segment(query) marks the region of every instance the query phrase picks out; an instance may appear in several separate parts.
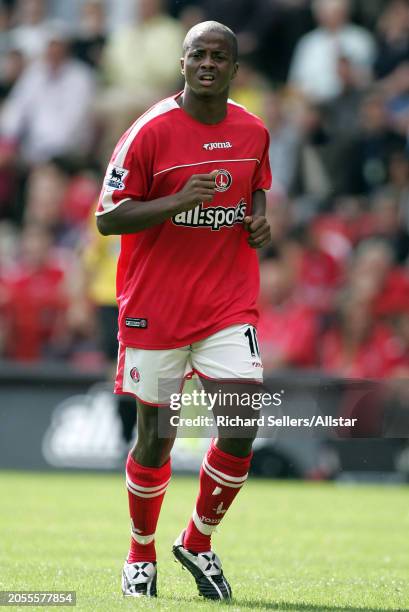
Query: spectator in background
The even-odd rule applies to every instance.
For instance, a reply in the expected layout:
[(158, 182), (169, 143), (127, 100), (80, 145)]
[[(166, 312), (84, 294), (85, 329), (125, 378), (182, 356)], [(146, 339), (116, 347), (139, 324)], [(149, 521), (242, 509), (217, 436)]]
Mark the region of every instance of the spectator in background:
[(92, 170), (71, 165), (65, 159), (56, 159), (44, 164), (38, 165), (29, 173), (26, 185), (25, 200), (25, 205), (23, 214), (25, 223), (36, 223), (45, 226), (53, 235), (54, 241), (58, 246), (74, 250), (80, 245), (87, 228), (90, 211), (94, 206), (100, 188), (99, 179)]
[(364, 299), (373, 304), (381, 292), (392, 272), (393, 268), (393, 250), (383, 241), (370, 238), (361, 242), (352, 254), (347, 271), (347, 282), (353, 294), (359, 294)]
[[(139, 0), (97, 0), (102, 6), (107, 15), (107, 23), (109, 31), (113, 31), (135, 19), (137, 16), (137, 9)], [(74, 25), (74, 29), (78, 29), (81, 19), (81, 10), (84, 4), (88, 0), (47, 0), (47, 5), (50, 15), (54, 18)]]
[(353, 248), (361, 241), (371, 236), (373, 229), (373, 219), (370, 213), (367, 209), (367, 201), (363, 198), (351, 195), (336, 197), (331, 203), (331, 210), (315, 217), (313, 221), (313, 230), (317, 237), (322, 248), (336, 259), (344, 269)]
[(203, 11), (199, 5), (188, 3), (185, 7), (180, 5), (178, 0), (176, 0), (180, 9), (180, 12), (178, 18), (185, 32), (187, 32), (194, 26), (203, 21), (204, 15)]
[(258, 306), (260, 314), (257, 334), (265, 371), (281, 368), (298, 367), (304, 368), (316, 365), (318, 325), (314, 312), (304, 303), (297, 300), (295, 293), (296, 287), (296, 274), (283, 259), (267, 257), (260, 264), (260, 275), (261, 281), (259, 302)]
[(270, 0), (270, 7), (274, 6), (274, 19), (272, 26), (262, 42), (260, 46), (260, 50), (257, 59), (261, 67), (274, 83), (283, 83), (287, 81), (292, 57), (296, 46), (300, 38), (314, 28), (314, 21), (311, 9), (311, 0)]
[(10, 28), (11, 18), (10, 11), (4, 3), (5, 2), (0, 2), (0, 73), (2, 72), (2, 68), (3, 58), (5, 54), (12, 46)]
[[(399, 308), (396, 309), (393, 323), (402, 347), (402, 361), (398, 364), (394, 373), (398, 377), (409, 379), (409, 311), (407, 305), (402, 304)], [(405, 395), (407, 400), (409, 399), (408, 393), (409, 389), (406, 379), (405, 383), (406, 391)], [(407, 410), (408, 403), (406, 400), (405, 405), (405, 409)]]
[(0, 222), (0, 356), (4, 358), (6, 350), (9, 335), (7, 311), (7, 307), (10, 301), (9, 288), (9, 278), (13, 275), (18, 255), (18, 241), (19, 237), (14, 226), (6, 221)]
[(375, 57), (375, 45), (372, 35), (365, 29), (348, 22), (348, 0), (314, 0), (313, 6), (315, 17), (318, 23), (318, 28), (302, 37), (296, 47), (290, 70), (289, 79), (292, 86), (317, 102), (325, 102), (337, 96), (341, 91), (342, 86), (337, 68), (338, 59), (340, 56), (349, 58), (355, 69), (360, 71), (360, 82), (368, 82)]
[(264, 112), (265, 108), (263, 102), (264, 93), (268, 90), (269, 85), (265, 78), (259, 73), (253, 65), (245, 60), (243, 61), (240, 60), (240, 69), (232, 84), (230, 97), (243, 106), (250, 112), (260, 117), (264, 120)]
[(29, 66), (22, 74), (5, 103), (0, 118), (0, 132), (2, 139), (14, 142), (24, 160), (29, 164), (45, 162), (55, 156), (69, 155), (78, 156), (85, 155), (89, 152), (93, 134), (91, 107), (95, 91), (94, 77), (88, 67), (72, 58), (66, 32), (58, 27), (48, 32), (48, 43), (43, 58)]
[(225, 23), (237, 33), (239, 45), (240, 57), (254, 64), (263, 75), (274, 83), (282, 83), (286, 81), (291, 58), (296, 43), (301, 36), (311, 29), (313, 23), (308, 0), (198, 0), (194, 3), (190, 0), (168, 0), (172, 13), (178, 15), (186, 30), (203, 20), (210, 19)]
[(355, 291), (349, 290), (342, 295), (339, 302), (335, 323), (324, 335), (321, 342), (321, 366), (326, 373), (332, 374), (340, 377), (378, 379), (388, 377), (402, 358), (402, 349), (389, 328), (376, 322), (373, 314), (371, 302), (357, 290)]
[(368, 301), (374, 314), (378, 317), (386, 318), (395, 311), (397, 306), (409, 304), (409, 274), (404, 268), (394, 265), (394, 252), (391, 246), (383, 239), (371, 238), (360, 243), (352, 259), (348, 275), (348, 285), (354, 294), (358, 294)]
[(349, 156), (351, 144), (357, 137), (361, 129), (360, 118), (358, 111), (366, 94), (366, 89), (362, 84), (359, 71), (347, 57), (339, 55), (337, 63), (337, 72), (341, 86), (341, 90), (339, 94), (323, 105), (323, 118), (330, 139), (329, 150), (329, 158), (331, 162), (331, 173), (334, 190), (337, 195), (348, 193), (350, 188), (349, 182), (350, 174)]
[(103, 59), (103, 72), (107, 88), (102, 92), (97, 101), (97, 110), (100, 117), (107, 124), (107, 140), (104, 144), (104, 151), (108, 148), (113, 148), (112, 144), (142, 111), (176, 89), (180, 72), (177, 60), (180, 56), (180, 50), (183, 40), (184, 32), (179, 22), (166, 14), (164, 8), (164, 0), (139, 0), (138, 20), (120, 27), (109, 36)]
[(9, 95), (12, 89), (24, 71), (25, 64), (22, 52), (16, 49), (10, 49), (2, 56), (0, 76), (0, 104)]
[(102, 60), (102, 53), (107, 39), (106, 30), (106, 22), (105, 9), (102, 0), (86, 0), (82, 6), (81, 17), (77, 37), (74, 39), (72, 48), (74, 56), (88, 64), (94, 68), (99, 68)]
[(40, 225), (45, 228), (52, 235), (54, 240), (58, 239), (63, 231), (62, 215), (64, 199), (68, 185), (68, 177), (66, 172), (62, 168), (52, 162), (45, 164), (37, 165), (29, 174), (26, 186), (26, 203), (23, 215), (24, 224), (28, 226), (31, 224)]
[(269, 247), (269, 251), (273, 250), (278, 253), (286, 239), (287, 235), (291, 228), (293, 212), (292, 209), (292, 202), (284, 197), (282, 193), (278, 193), (272, 189), (266, 193), (267, 202), (266, 211), (266, 217), (269, 223), (271, 231), (273, 247)]
[(409, 261), (409, 234), (402, 220), (399, 206), (399, 202), (391, 189), (385, 188), (376, 193), (372, 200), (373, 222), (373, 235), (384, 240), (392, 249), (395, 263), (402, 265)]
[(16, 11), (17, 21), (17, 26), (10, 32), (12, 47), (21, 51), (27, 60), (32, 60), (40, 58), (45, 52), (49, 39), (49, 30), (52, 24), (46, 15), (46, 7), (45, 0), (19, 0)]
[(8, 300), (6, 306), (6, 357), (22, 361), (38, 360), (59, 350), (58, 347), (66, 333), (65, 316), (68, 304), (65, 286), (65, 269), (52, 252), (52, 236), (44, 227), (30, 223), (22, 232), (20, 244), (20, 257), (14, 269), (14, 274), (6, 279)]
[(295, 274), (296, 287), (294, 291), (298, 301), (307, 306), (317, 314), (324, 315), (332, 311), (337, 290), (342, 280), (342, 274), (340, 266), (336, 259), (322, 248), (319, 239), (319, 235), (312, 224), (297, 227), (291, 231), (284, 248), (285, 257), (291, 262), (291, 268)]
[(362, 100), (365, 94), (365, 89), (359, 79), (359, 74), (348, 57), (344, 56), (339, 56), (337, 62), (337, 74), (340, 81), (340, 92), (324, 106), (324, 115), (327, 126), (331, 136), (335, 140), (349, 141), (353, 137), (359, 132), (360, 126), (359, 114), (357, 110), (361, 105)]
[(403, 150), (392, 155), (389, 161), (389, 180), (388, 187), (393, 193), (399, 203), (400, 214), (403, 225), (409, 233), (409, 158)]
[(273, 168), (273, 180), (272, 189), (277, 193), (287, 194), (294, 179), (295, 171), (296, 155), (298, 148), (299, 138), (299, 134), (294, 124), (288, 119), (283, 110), (283, 103), (278, 92), (266, 91), (263, 97), (263, 115), (270, 137), (270, 145), (269, 154), (271, 167)]
[(388, 4), (390, 0), (369, 0), (350, 0), (351, 9), (351, 13), (354, 17), (354, 21), (359, 24), (372, 31), (376, 28), (377, 21), (380, 14)]
[(116, 31), (117, 29), (138, 19), (139, 0), (106, 0), (105, 4), (107, 12), (107, 22), (109, 31), (112, 32)]
[(381, 79), (387, 76), (392, 72), (403, 62), (409, 62), (409, 3), (405, 0), (391, 0), (386, 6), (378, 21), (377, 28), (378, 49), (374, 67), (376, 77)]
[(407, 139), (409, 131), (409, 61), (401, 64), (387, 77), (379, 83), (385, 96), (390, 126), (395, 131), (402, 136), (402, 139)]
[(335, 176), (331, 174), (330, 157), (330, 141), (328, 132), (324, 123), (322, 111), (317, 105), (305, 100), (299, 106), (295, 119), (299, 135), (295, 157), (295, 169), (290, 187), (289, 194), (294, 199), (295, 221), (299, 223), (310, 219), (323, 206), (334, 191), (333, 184)]
[[(5, 141), (0, 139), (0, 218), (15, 218), (17, 196), (19, 189), (19, 179), (18, 172), (15, 166), (15, 148), (13, 143)], [(8, 49), (0, 52), (0, 108), (4, 101), (9, 95), (15, 84), (21, 76), (25, 65), (23, 54), (18, 49), (6, 48)]]
[(405, 139), (394, 131), (390, 126), (384, 97), (381, 92), (375, 90), (365, 97), (360, 108), (360, 119), (361, 129), (351, 144), (350, 149), (346, 152), (345, 162), (348, 166), (347, 192), (357, 194), (369, 194), (379, 188), (388, 180), (388, 166), (393, 155), (400, 151), (404, 151)]
[(262, 51), (264, 41), (269, 38), (274, 30), (278, 15), (278, 7), (276, 1), (254, 0), (200, 0), (199, 4), (203, 11), (201, 21), (208, 20), (214, 20), (223, 23), (232, 29), (237, 35), (240, 56), (249, 60), (250, 58), (258, 64), (262, 59)]

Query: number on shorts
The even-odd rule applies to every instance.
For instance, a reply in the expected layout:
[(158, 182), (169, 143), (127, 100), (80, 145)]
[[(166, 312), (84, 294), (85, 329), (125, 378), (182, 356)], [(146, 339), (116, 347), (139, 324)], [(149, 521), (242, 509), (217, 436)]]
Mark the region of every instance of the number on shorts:
[(252, 357), (260, 357), (259, 347), (258, 345), (256, 332), (255, 328), (251, 327), (250, 326), (244, 334), (247, 338), (249, 343), (249, 346)]

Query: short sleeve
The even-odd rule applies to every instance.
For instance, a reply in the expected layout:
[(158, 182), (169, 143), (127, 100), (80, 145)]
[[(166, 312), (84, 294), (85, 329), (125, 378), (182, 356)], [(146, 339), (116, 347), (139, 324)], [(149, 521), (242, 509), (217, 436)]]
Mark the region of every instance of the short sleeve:
[(132, 200), (145, 200), (149, 192), (152, 180), (152, 169), (153, 151), (152, 140), (145, 131), (138, 131), (137, 126), (133, 125), (119, 141), (112, 156), (105, 175), (96, 213), (99, 216), (110, 212), (125, 201)]
[(270, 140), (268, 131), (264, 128), (263, 132), (262, 153), (260, 161), (257, 166), (253, 179), (252, 188), (253, 193), (258, 190), (268, 190), (271, 188), (272, 178), (269, 159), (269, 150)]

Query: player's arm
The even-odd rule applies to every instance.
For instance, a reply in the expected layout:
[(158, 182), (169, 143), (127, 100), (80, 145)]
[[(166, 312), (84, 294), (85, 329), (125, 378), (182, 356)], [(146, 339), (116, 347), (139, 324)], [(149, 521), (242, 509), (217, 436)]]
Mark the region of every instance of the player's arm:
[(271, 240), (271, 234), (268, 222), (265, 216), (266, 210), (266, 193), (262, 190), (258, 190), (253, 193), (252, 215), (245, 217), (244, 221), (245, 227), (249, 233), (248, 244), (254, 248), (260, 248), (266, 246)]
[(115, 235), (136, 233), (161, 223), (177, 214), (194, 208), (201, 202), (210, 202), (215, 194), (215, 172), (211, 173), (191, 176), (181, 191), (175, 194), (145, 202), (133, 200), (126, 201), (119, 205), (113, 210), (97, 217), (97, 226), (100, 233), (104, 235)]

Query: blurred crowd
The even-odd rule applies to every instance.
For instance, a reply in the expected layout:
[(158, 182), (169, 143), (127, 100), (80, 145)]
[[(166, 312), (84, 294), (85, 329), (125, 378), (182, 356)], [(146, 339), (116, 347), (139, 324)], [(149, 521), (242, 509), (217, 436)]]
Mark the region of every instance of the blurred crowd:
[(238, 35), (241, 67), (230, 96), (264, 119), (271, 135), (272, 190), (268, 193), (268, 213), (273, 233), (273, 246), (262, 252), (259, 339), (266, 369), (291, 368), (317, 370), (336, 376), (372, 378), (409, 377), (409, 0), (112, 0), (1, 0), (0, 5), (0, 358), (20, 361), (65, 360), (83, 369), (98, 369), (115, 360), (115, 268), (120, 239), (97, 235), (93, 214), (105, 168), (116, 140), (135, 118), (154, 102), (183, 88), (178, 64), (185, 31), (201, 20), (214, 19), (230, 26)]

